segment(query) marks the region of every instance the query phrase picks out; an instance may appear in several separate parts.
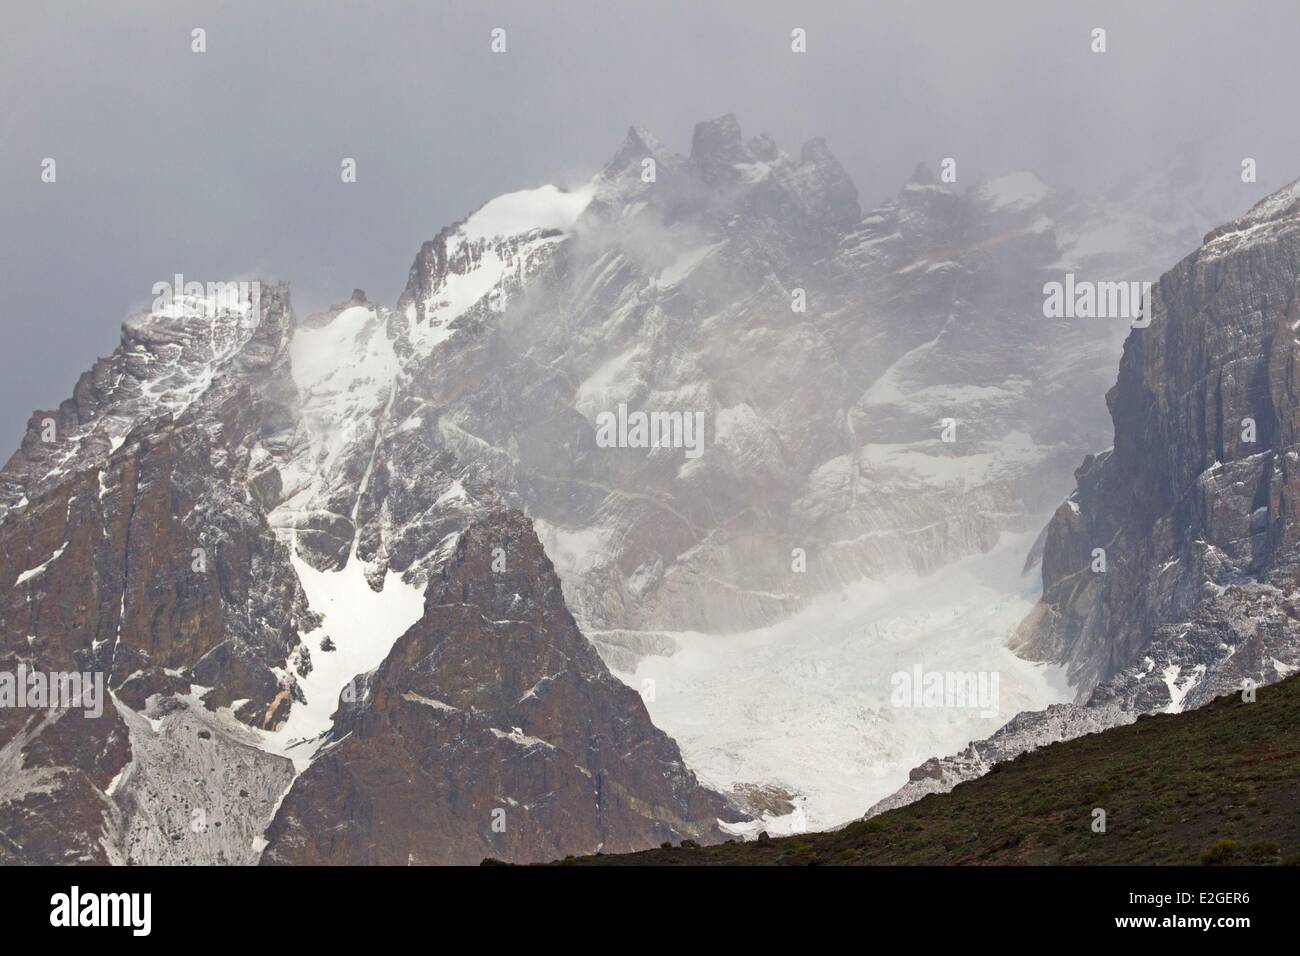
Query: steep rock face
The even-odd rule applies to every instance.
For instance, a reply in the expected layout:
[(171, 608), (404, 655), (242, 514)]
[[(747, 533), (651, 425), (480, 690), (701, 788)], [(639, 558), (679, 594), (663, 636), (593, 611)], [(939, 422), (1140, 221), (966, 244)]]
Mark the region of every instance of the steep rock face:
[(1036, 746), (1132, 721), (1139, 713), (1180, 711), (1204, 705), (1217, 696), (1282, 679), (1300, 668), (1297, 520), (1300, 404), (1297, 278), (1300, 274), (1300, 191), (1294, 183), (1260, 203), (1244, 216), (1210, 232), (1200, 248), (1164, 275), (1154, 295), (1151, 326), (1133, 330), (1125, 345), (1117, 383), (1106, 396), (1114, 422), (1114, 447), (1084, 460), (1075, 492), (1058, 508), (1046, 530), (1042, 553), (1043, 596), (1016, 634), (1016, 646), (1024, 655), (1064, 665), (1079, 690), (1077, 702), (1019, 715), (989, 739), (976, 741), (959, 754), (927, 760), (898, 792), (871, 808), (871, 815), (950, 788)]
[(87, 716), (82, 709), (3, 709), (0, 720), (7, 783), (0, 798), (0, 832), (13, 859), (25, 862), (117, 862), (130, 858), (119, 839), (120, 810), (109, 788), (138, 757), (129, 739), (130, 707), (143, 708), (149, 696), (189, 691), (191, 676), (205, 685), (207, 708), (235, 705), (241, 719), (258, 726), (274, 726), (282, 717), (293, 691), (279, 671), (311, 616), (287, 556), (262, 514), (254, 451), (282, 415), (278, 387), (292, 319), (284, 289), (274, 289), (255, 302), (184, 301), (173, 311), (127, 322), (120, 347), (80, 379), (73, 396), (56, 411), (35, 413), (22, 447), (0, 473), (0, 672), (78, 672), (104, 680), (103, 715)]
[[(1293, 185), (1261, 203), (1242, 218), (1208, 234), (1205, 244), (1163, 277), (1155, 297), (1152, 327), (1134, 330), (1125, 347), (1118, 382), (1106, 397), (1115, 423), (1114, 449), (1087, 459), (1078, 473), (1079, 489), (1058, 510), (1049, 527), (1043, 553), (1044, 599), (1020, 635), (1026, 652), (1063, 661), (1085, 692), (1131, 670), (1147, 683), (1169, 685), (1145, 701), (1194, 706), (1239, 684), (1240, 653), (1255, 680), (1274, 680), (1296, 664), (1294, 603), (1298, 565), (1296, 506), (1300, 388), (1297, 384), (1297, 277), (1300, 273), (1300, 208)], [(1105, 551), (1106, 572), (1093, 572), (1095, 548)]]
[(1, 474), (7, 506), (0, 529), (0, 651), (43, 669), (102, 671), (111, 688), (171, 669), (192, 668), (200, 682), (217, 689), (212, 706), (243, 700), (241, 717), (260, 725), (274, 725), (281, 682), (274, 672), (297, 642), (298, 619), (310, 617), (287, 555), (264, 518), (254, 469), (257, 445), (280, 413), (274, 384), (283, 374), (283, 352), (293, 325), (284, 291), (265, 295), (257, 316), (252, 305), (136, 322), (124, 327), (122, 346), (79, 382), (75, 396), (54, 413), (34, 415), (28, 437)]
[(487, 857), (526, 862), (585, 852), (649, 846), (670, 838), (720, 839), (719, 817), (739, 819), (723, 799), (697, 784), (672, 741), (652, 725), (638, 694), (611, 676), (564, 606), (560, 584), (526, 517), (516, 512), (499, 512), (466, 530), (429, 578), (423, 618), (400, 638), (382, 665), (343, 703), (328, 745), (286, 796), (267, 835), (264, 863), (353, 864), (474, 864)]

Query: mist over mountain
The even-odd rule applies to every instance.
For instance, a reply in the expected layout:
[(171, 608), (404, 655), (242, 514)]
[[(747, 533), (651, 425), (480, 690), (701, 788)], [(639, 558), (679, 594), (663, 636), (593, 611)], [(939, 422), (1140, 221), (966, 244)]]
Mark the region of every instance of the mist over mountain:
[[(151, 283), (179, 272), (203, 279), (274, 277), (293, 281), (295, 308), (310, 315), (346, 298), (355, 285), (389, 306), (402, 291), (412, 249), (491, 196), (550, 182), (572, 189), (586, 180), (632, 121), (655, 130), (675, 152), (688, 152), (693, 122), (731, 111), (788, 146), (824, 135), (870, 208), (891, 197), (917, 161), (957, 157), (965, 182), (1031, 168), (1048, 183), (1100, 194), (1166, 173), (1181, 155), (1203, 160), (1216, 174), (1182, 193), (1220, 206), (1212, 221), (1224, 222), (1291, 178), (1300, 132), (1276, 119), (1290, 107), (1292, 11), (1271, 0), (1242, 0), (1229, 9), (1217, 0), (1098, 0), (1085, 11), (1026, 0), (999, 0), (996, 13), (958, 0), (903, 4), (811, 0), (796, 11), (774, 0), (610, 6), (579, 0), (534, 7), (503, 0), (429, 8), (396, 0), (376, 0), (363, 11), (291, 0), (257, 11), (190, 0), (141, 0), (127, 7), (89, 2), (70, 14), (40, 3), (11, 10), (0, 38), (0, 87), (9, 91), (0, 159), (0, 260), (5, 263), (6, 328), (24, 347), (0, 354), (0, 447), (18, 443), (29, 408), (57, 404), (76, 375), (116, 345), (116, 323), (149, 300)], [(1258, 159), (1261, 191), (1251, 193), (1235, 176), (1244, 155)], [(1102, 57), (1089, 50), (1089, 32), (1106, 27), (1110, 46)], [(338, 171), (345, 156), (358, 161), (357, 182), (343, 186)], [(490, 30), (508, 30), (508, 52), (492, 54)], [(41, 161), (59, 163), (58, 185), (41, 182)], [(807, 54), (791, 54), (790, 32), (806, 30)], [(195, 28), (206, 29), (206, 53), (190, 50)]]
[[(821, 138), (790, 152), (727, 115), (697, 124), (687, 156), (635, 126), (594, 178), (569, 192), (548, 186), (498, 196), (422, 245), (391, 308), (354, 295), (326, 312), (298, 319), (286, 285), (182, 286), (123, 326), (121, 346), (82, 376), (68, 401), (32, 415), (24, 442), (0, 474), (0, 573), (6, 661), (30, 669), (103, 673), (111, 694), (100, 721), (8, 710), (6, 825), (28, 861), (358, 863), (515, 861), (830, 825), (854, 817), (907, 781), (908, 768), (1080, 695), (1150, 645), (1137, 631), (1128, 651), (1029, 614), (1017, 659), (1006, 640), (1033, 605), (1034, 537), (1069, 488), (1075, 465), (1109, 438), (1101, 399), (1125, 337), (1143, 336), (1142, 317), (1050, 318), (1042, 296), (1051, 281), (1151, 282), (1205, 222), (1154, 184), (1120, 201), (1051, 187), (1027, 171), (961, 185), (921, 163), (892, 200), (864, 212), (852, 180)], [(976, 708), (899, 709), (892, 677), (912, 669), (997, 673), (996, 698)], [(1042, 548), (1049, 620), (1090, 618), (1060, 604), (1071, 516), (1082, 512), (1076, 496), (1058, 509)], [(1079, 726), (1121, 721), (1166, 700), (1145, 690), (1074, 719)], [(1182, 634), (1149, 669), (1203, 674), (1210, 665)], [(1168, 325), (1174, 271), (1159, 284), (1153, 327)], [(222, 767), (220, 790), (185, 783), (207, 763)], [(664, 427), (638, 442), (628, 414)], [(1284, 395), (1261, 418), (1271, 438)], [(1217, 235), (1261, 232), (1250, 219)], [(1274, 677), (1293, 665), (1284, 639)], [(686, 420), (703, 426), (693, 455)]]

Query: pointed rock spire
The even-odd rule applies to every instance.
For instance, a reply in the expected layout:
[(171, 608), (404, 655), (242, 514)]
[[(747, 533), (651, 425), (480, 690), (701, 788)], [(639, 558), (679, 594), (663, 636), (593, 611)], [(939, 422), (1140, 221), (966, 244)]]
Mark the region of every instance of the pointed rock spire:
[(729, 113), (715, 119), (698, 123), (694, 130), (690, 159), (706, 182), (714, 183), (726, 178), (735, 164), (753, 160), (753, 158), (744, 146), (741, 128), (734, 114)]
[(916, 185), (935, 185), (938, 181), (934, 173), (924, 161), (919, 161), (914, 168), (908, 183)]

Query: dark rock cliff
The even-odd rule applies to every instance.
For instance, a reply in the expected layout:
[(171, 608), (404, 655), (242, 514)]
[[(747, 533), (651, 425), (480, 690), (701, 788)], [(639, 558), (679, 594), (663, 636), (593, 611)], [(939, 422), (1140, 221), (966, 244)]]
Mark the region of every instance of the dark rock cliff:
[[(1296, 330), (1300, 320), (1300, 195), (1292, 185), (1262, 202), (1240, 219), (1210, 233), (1202, 246), (1163, 277), (1153, 297), (1152, 324), (1129, 334), (1116, 384), (1106, 396), (1115, 426), (1114, 448), (1087, 459), (1077, 473), (1078, 490), (1058, 509), (1047, 531), (1043, 557), (1044, 597), (1019, 634), (1026, 653), (1063, 662), (1085, 693), (1118, 677), (1135, 677), (1096, 691), (1107, 698), (1119, 695), (1145, 709), (1168, 704), (1177, 709), (1203, 702), (1240, 685), (1245, 678), (1268, 682), (1291, 672), (1298, 646), (1296, 586), (1300, 555), (1296, 507), (1300, 484), (1300, 347)], [(1094, 571), (1096, 549), (1105, 550), (1105, 572)]]

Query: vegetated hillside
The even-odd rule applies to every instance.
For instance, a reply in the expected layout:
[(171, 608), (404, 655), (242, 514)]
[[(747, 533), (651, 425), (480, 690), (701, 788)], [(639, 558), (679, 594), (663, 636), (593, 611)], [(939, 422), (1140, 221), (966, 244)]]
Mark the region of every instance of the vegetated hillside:
[[(929, 864), (1300, 864), (1300, 675), (1257, 690), (1255, 702), (1244, 702), (1240, 693), (1221, 697), (1200, 709), (1181, 714), (1144, 716), (1135, 723), (1042, 748), (995, 767), (988, 775), (837, 831), (707, 847), (681, 846), (636, 853), (565, 859), (561, 865), (812, 865)], [(1093, 831), (1095, 809), (1105, 810), (1105, 832)]]

